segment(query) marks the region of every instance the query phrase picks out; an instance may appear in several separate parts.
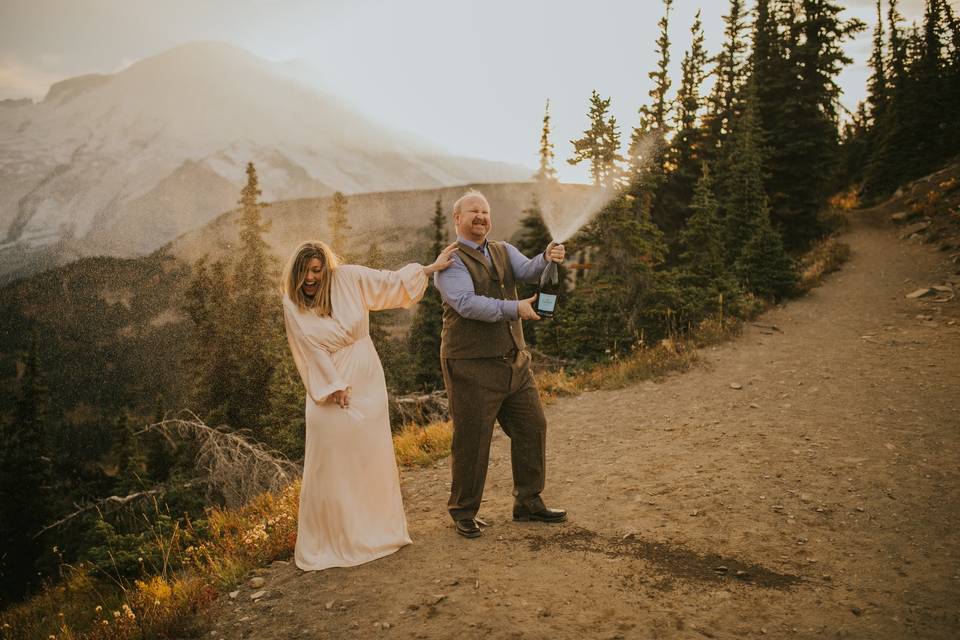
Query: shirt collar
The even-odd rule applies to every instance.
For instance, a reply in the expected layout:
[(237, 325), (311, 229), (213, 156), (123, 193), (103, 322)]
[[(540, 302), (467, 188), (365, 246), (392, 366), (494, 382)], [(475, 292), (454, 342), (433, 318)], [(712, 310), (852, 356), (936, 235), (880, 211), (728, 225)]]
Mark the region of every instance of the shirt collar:
[(457, 238), (458, 242), (484, 253), (486, 247), (487, 241), (488, 240), (484, 239), (483, 243), (477, 243), (467, 239), (463, 238), (458, 235)]

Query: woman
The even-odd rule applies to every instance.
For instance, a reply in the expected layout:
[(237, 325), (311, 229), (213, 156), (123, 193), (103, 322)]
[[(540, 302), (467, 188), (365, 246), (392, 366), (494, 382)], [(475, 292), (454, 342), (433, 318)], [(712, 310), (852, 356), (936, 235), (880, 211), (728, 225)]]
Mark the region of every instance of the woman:
[(307, 392), (305, 460), (301, 490), (295, 562), (302, 570), (318, 570), (338, 566), (353, 566), (388, 555), (411, 541), (408, 535), (390, 429), (384, 372), (369, 334), (369, 311), (414, 305), (424, 295), (429, 274), (449, 267), (456, 243), (447, 246), (432, 265), (410, 264), (397, 271), (380, 271), (356, 265), (339, 265), (336, 257), (324, 242), (301, 243), (285, 268), (283, 305), (288, 343)]

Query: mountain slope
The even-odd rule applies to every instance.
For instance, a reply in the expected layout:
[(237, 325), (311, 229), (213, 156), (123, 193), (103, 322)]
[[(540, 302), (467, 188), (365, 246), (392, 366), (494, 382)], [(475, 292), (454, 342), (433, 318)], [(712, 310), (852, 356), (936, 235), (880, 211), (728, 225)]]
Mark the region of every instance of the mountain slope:
[(34, 250), (62, 243), (84, 254), (136, 255), (153, 249), (233, 207), (247, 161), (257, 163), (266, 200), (314, 197), (340, 190), (348, 193), (437, 187), (470, 182), (524, 181), (530, 173), (522, 167), (450, 156), (411, 136), (384, 127), (353, 111), (335, 98), (293, 81), (282, 65), (269, 62), (226, 44), (198, 43), (182, 46), (138, 62), (113, 75), (85, 75), (55, 84), (41, 103), (5, 102), (0, 115), (0, 276), (15, 269)]

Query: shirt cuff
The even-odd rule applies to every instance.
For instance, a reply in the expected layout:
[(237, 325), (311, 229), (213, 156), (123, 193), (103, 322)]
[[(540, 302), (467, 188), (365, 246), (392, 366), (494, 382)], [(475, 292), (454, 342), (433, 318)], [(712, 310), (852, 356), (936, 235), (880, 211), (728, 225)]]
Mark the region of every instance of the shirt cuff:
[(519, 319), (518, 305), (518, 301), (514, 300), (503, 300), (501, 303), (501, 312), (504, 318), (511, 321)]

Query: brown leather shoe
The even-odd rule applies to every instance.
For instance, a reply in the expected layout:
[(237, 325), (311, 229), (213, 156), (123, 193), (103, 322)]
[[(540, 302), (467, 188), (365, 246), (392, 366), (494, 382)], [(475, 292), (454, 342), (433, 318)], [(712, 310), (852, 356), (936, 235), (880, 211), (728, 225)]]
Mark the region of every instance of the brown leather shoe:
[(479, 537), (482, 533), (478, 523), (472, 518), (457, 520), (455, 523), (457, 533), (464, 537), (471, 538)]
[(522, 522), (531, 521), (535, 521), (551, 523), (557, 523), (565, 521), (567, 517), (566, 511), (561, 509), (550, 509), (545, 507), (537, 511), (530, 511), (522, 507), (515, 507), (513, 513), (513, 520)]

